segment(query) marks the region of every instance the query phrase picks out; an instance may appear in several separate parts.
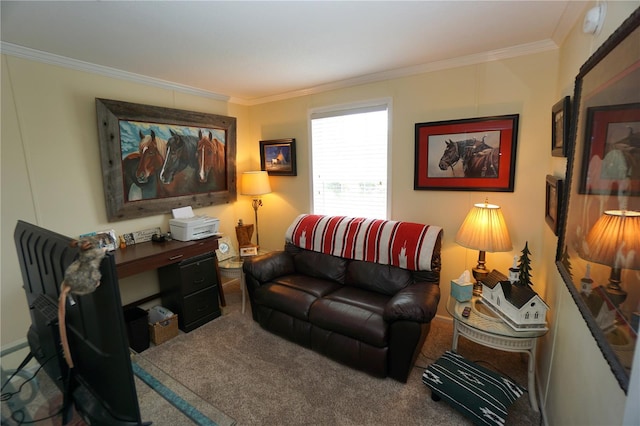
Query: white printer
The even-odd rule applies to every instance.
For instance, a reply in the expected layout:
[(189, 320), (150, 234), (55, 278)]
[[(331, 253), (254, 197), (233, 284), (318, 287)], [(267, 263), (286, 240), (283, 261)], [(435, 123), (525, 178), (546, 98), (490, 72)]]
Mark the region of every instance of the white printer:
[(173, 214), (174, 218), (169, 221), (171, 235), (172, 239), (183, 241), (188, 241), (201, 239), (213, 236), (218, 234), (219, 224), (219, 219), (206, 216), (194, 216), (192, 209), (189, 205), (188, 207), (173, 209)]

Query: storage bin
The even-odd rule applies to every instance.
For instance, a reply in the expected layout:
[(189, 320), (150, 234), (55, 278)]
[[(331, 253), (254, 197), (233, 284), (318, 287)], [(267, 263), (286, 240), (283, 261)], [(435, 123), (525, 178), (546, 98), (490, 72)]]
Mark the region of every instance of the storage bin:
[(149, 330), (147, 325), (148, 323), (148, 315), (147, 311), (138, 307), (133, 308), (124, 309), (124, 315), (129, 343), (129, 345), (135, 352), (141, 352), (149, 348), (150, 342)]
[(178, 316), (175, 314), (167, 319), (163, 320), (153, 323), (154, 324), (149, 323), (148, 326), (149, 333), (151, 337), (151, 341), (156, 345), (161, 344), (170, 339), (178, 335)]

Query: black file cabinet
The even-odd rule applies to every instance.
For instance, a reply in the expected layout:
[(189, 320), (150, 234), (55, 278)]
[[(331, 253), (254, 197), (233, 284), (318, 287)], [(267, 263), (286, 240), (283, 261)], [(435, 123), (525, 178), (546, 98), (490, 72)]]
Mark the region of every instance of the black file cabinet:
[(219, 304), (218, 275), (216, 270), (217, 264), (214, 253), (209, 253), (160, 268), (159, 273), (159, 280), (162, 293), (162, 301), (163, 305), (178, 315), (179, 328), (184, 332), (188, 332), (220, 316), (221, 312)]

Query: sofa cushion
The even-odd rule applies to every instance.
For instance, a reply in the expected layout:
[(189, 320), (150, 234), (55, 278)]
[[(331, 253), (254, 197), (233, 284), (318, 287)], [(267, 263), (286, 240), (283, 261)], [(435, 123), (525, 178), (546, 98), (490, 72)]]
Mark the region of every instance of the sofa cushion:
[(347, 267), (345, 284), (358, 287), (368, 290), (387, 295), (392, 295), (409, 285), (412, 281), (411, 273), (407, 270), (396, 267), (369, 262), (361, 261), (351, 261)]
[(286, 249), (293, 255), (296, 272), (314, 277), (335, 281), (342, 284), (345, 283), (346, 266), (348, 261), (346, 259), (317, 252), (299, 249), (287, 243)]
[(311, 307), (309, 314), (309, 321), (314, 325), (323, 329), (335, 332), (361, 341), (377, 347), (382, 347), (387, 345), (387, 325), (381, 315), (370, 310), (349, 304), (334, 300), (323, 298), (316, 301)]
[(255, 302), (260, 305), (266, 306), (288, 314), (296, 318), (304, 320), (309, 320), (309, 310), (311, 306), (318, 298), (309, 293), (284, 285), (271, 282), (261, 286), (255, 290), (254, 295)]
[(359, 307), (380, 315), (384, 314), (385, 307), (391, 297), (353, 287), (345, 286), (324, 297), (329, 300), (333, 300)]
[(308, 276), (300, 274), (293, 274), (280, 277), (273, 280), (274, 283), (287, 286), (310, 294), (318, 298), (322, 297), (343, 287), (342, 285), (333, 281)]

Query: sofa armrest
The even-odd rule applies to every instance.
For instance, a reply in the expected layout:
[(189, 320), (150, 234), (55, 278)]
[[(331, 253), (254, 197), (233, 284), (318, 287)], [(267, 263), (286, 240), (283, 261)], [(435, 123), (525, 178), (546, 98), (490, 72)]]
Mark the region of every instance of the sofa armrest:
[(436, 314), (438, 305), (440, 298), (440, 289), (438, 284), (427, 282), (420, 282), (406, 287), (394, 295), (391, 300), (387, 303), (384, 313), (384, 319), (389, 322), (400, 320), (415, 321), (415, 322), (426, 323), (430, 322)]
[(284, 251), (276, 251), (253, 257), (249, 257), (244, 260), (243, 267), (244, 274), (251, 276), (258, 284), (268, 282), (280, 276), (287, 275), (295, 273), (295, 268), (292, 256)]

